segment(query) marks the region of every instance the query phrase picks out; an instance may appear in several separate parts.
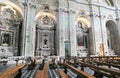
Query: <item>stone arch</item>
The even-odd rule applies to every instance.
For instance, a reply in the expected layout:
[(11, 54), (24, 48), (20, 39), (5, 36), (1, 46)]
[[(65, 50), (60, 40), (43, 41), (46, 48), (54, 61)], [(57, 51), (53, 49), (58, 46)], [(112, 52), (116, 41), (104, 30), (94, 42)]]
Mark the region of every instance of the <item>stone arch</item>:
[(90, 17), (87, 15), (83, 15), (85, 16), (79, 16), (75, 17), (78, 19), (76, 19), (76, 23), (80, 21), (81, 23), (82, 21), (82, 24), (86, 25), (89, 29), (91, 24)]
[(112, 20), (108, 20), (107, 19), (106, 24), (107, 37), (107, 41), (109, 52), (114, 51), (114, 52), (118, 51), (119, 47), (118, 49), (119, 45), (119, 41), (118, 43), (119, 39), (120, 38), (116, 38), (119, 37), (116, 23)]
[(36, 15), (35, 20), (36, 20), (41, 16), (45, 16), (46, 15), (52, 17), (56, 22), (56, 18), (53, 14), (44, 12), (38, 12)]
[[(53, 14), (46, 12), (38, 12), (36, 15), (35, 19), (36, 23), (36, 51), (35, 55), (56, 55), (55, 49), (56, 51), (56, 45), (55, 47), (56, 43), (55, 41), (56, 37), (56, 25), (57, 21), (56, 23), (56, 18)], [(37, 50), (41, 51), (42, 52), (37, 52)]]
[(81, 57), (83, 52), (83, 56), (86, 52), (86, 56), (85, 54), (86, 57), (89, 52), (89, 34), (90, 22), (89, 17), (85, 16), (80, 16), (82, 17), (78, 17), (76, 21), (76, 30), (77, 44), (77, 51), (79, 56), (79, 53)]
[(110, 6), (114, 6), (115, 5), (113, 0), (105, 0), (106, 4)]
[(1, 0), (0, 3), (0, 4), (7, 5), (8, 5), (12, 7), (18, 11), (23, 18), (24, 15), (23, 10), (21, 5), (21, 7), (16, 4), (13, 2), (6, 0), (1, 1), (3, 0)]
[[(12, 49), (13, 49), (13, 51), (9, 49), (10, 50), (5, 50), (12, 53), (12, 55), (17, 55), (15, 56), (20, 55), (21, 55), (21, 45), (20, 47), (21, 43), (22, 39), (21, 40), (22, 36), (21, 38), (22, 34), (22, 30), (23, 16), (23, 11), (21, 7), (15, 3), (11, 1), (5, 0), (0, 0), (0, 15), (1, 13), (0, 18), (1, 16), (0, 21), (0, 35), (1, 33), (6, 34), (6, 33), (10, 34), (9, 37), (10, 35), (10, 39), (8, 39), (8, 37), (7, 36), (3, 36), (0, 40), (1, 44), (0, 45), (2, 47), (6, 46)], [(8, 43), (7, 40), (9, 40), (9, 41)]]
[[(56, 18), (53, 14), (45, 12), (38, 12), (36, 15), (35, 20), (37, 25), (40, 24), (44, 24), (44, 26), (46, 21), (46, 26), (48, 21), (50, 23), (47, 25), (56, 26), (57, 22), (56, 23)], [(44, 20), (44, 21), (43, 22), (43, 20)]]

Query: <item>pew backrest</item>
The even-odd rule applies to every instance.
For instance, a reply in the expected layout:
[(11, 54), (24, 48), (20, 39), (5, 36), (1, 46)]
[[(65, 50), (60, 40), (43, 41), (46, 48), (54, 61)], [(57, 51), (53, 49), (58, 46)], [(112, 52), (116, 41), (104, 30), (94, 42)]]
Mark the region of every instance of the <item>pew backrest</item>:
[(63, 64), (68, 68), (75, 72), (76, 73), (80, 75), (81, 75), (82, 78), (95, 78), (95, 77), (83, 71), (76, 68), (72, 66), (67, 63)]
[(19, 69), (23, 68), (25, 65), (26, 64), (21, 64), (8, 70), (0, 74), (0, 78), (14, 78), (12, 77), (17, 75), (15, 74), (17, 74)]

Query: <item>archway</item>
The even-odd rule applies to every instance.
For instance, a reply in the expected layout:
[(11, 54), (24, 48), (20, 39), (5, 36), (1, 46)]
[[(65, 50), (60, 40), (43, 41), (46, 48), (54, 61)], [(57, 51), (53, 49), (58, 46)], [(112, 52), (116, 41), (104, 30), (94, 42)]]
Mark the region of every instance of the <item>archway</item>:
[(107, 39), (107, 43), (109, 51), (109, 54), (116, 52), (118, 49), (119, 44), (118, 41), (118, 37), (117, 39), (118, 35), (117, 27), (114, 21), (110, 20), (109, 19), (106, 23)]
[(87, 56), (89, 53), (89, 41), (90, 37), (89, 39), (89, 33), (90, 23), (88, 19), (84, 17), (80, 17), (77, 22), (76, 27), (76, 35), (77, 39), (76, 37), (77, 41), (77, 52), (78, 56)]
[(56, 55), (55, 50), (55, 36), (56, 32), (55, 34), (56, 30), (55, 31), (56, 27), (56, 23), (54, 17), (52, 17), (52, 15), (48, 13), (42, 13), (44, 14), (40, 14), (40, 16), (38, 15), (40, 17), (37, 18), (36, 33), (36, 51), (35, 55), (37, 56), (41, 56), (42, 54), (42, 56), (47, 55), (48, 56), (52, 55)]
[(5, 4), (0, 4), (0, 35), (1, 33), (0, 38), (0, 50), (3, 50), (4, 48), (5, 53), (3, 53), (7, 56), (15, 56), (20, 55), (20, 51), (21, 47), (20, 48), (21, 42), (21, 38), (22, 34), (21, 36), (22, 24), (22, 19), (23, 21), (21, 13), (16, 9), (12, 6), (10, 5), (6, 5), (7, 3)]

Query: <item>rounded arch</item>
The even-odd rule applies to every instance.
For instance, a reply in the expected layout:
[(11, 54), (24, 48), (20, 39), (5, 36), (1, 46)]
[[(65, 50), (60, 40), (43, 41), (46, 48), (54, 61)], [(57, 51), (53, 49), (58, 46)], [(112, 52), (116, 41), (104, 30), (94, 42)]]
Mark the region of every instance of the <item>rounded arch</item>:
[(76, 19), (76, 36), (77, 46), (77, 50), (78, 56), (84, 55), (84, 52), (86, 57), (88, 53), (89, 55), (90, 46), (89, 48), (90, 45), (89, 44), (90, 36), (89, 38), (89, 33), (90, 23), (91, 25), (89, 18), (89, 16), (85, 15), (84, 16), (80, 16), (79, 18), (79, 15)]
[(112, 32), (117, 30), (117, 26), (115, 21), (111, 20), (107, 20), (106, 22), (106, 26), (111, 32), (112, 30)]
[(76, 23), (80, 22), (86, 26), (88, 27), (86, 28), (90, 28), (91, 23), (90, 22), (90, 21), (88, 17), (79, 17), (76, 19)]
[[(35, 18), (36, 24), (36, 44), (34, 45), (36, 45), (35, 49), (36, 47), (35, 51), (36, 49), (35, 55), (42, 55), (40, 54), (45, 55), (43, 54), (47, 55), (51, 55), (56, 54), (54, 55), (58, 54), (55, 52), (56, 48), (55, 44), (56, 45), (55, 39), (56, 41), (56, 23), (57, 25), (56, 16), (55, 18), (54, 14), (51, 13), (47, 11), (48, 12), (44, 11), (46, 12), (39, 12), (37, 13)], [(41, 53), (37, 52), (38, 49), (42, 50), (41, 51)], [(48, 52), (47, 53), (47, 54), (44, 53)]]
[(109, 52), (115, 51), (114, 52), (118, 51), (119, 44), (118, 41), (119, 41), (118, 38), (119, 35), (118, 34), (117, 26), (115, 22), (112, 20), (108, 20), (107, 22), (106, 20), (106, 25), (107, 37), (107, 41)]
[(0, 4), (7, 5), (8, 5), (14, 8), (19, 12), (22, 17), (23, 17), (24, 13), (23, 15), (23, 11), (22, 8), (17, 5), (14, 3), (10, 1), (6, 0), (0, 0)]
[(22, 31), (23, 25), (22, 27), (23, 23), (23, 15), (24, 17), (23, 12), (24, 14), (22, 6), (18, 3), (10, 1), (11, 0), (0, 0), (0, 17), (1, 15), (0, 24), (0, 28), (1, 26), (0, 30), (0, 34), (4, 33), (8, 33), (7, 34), (2, 36), (1, 34), (0, 37), (0, 44), (1, 42), (0, 46), (3, 47), (7, 45), (5, 44), (9, 45), (6, 47), (10, 47), (11, 49), (15, 49), (15, 50), (11, 52), (11, 50), (8, 50), (8, 52), (9, 52), (13, 55), (18, 56), (16, 55), (21, 55), (21, 48), (20, 44), (21, 46), (22, 36)]
[(116, 3), (112, 0), (105, 0), (106, 4), (110, 6), (114, 6), (115, 4)]
[(106, 20), (105, 22), (107, 23), (107, 21), (114, 21), (112, 22), (116, 23), (115, 17), (111, 14), (107, 14), (109, 15), (106, 15), (105, 21)]
[(44, 12), (39, 12), (36, 14), (35, 21), (41, 16), (45, 16), (46, 15), (52, 17), (56, 22), (56, 18), (53, 14)]

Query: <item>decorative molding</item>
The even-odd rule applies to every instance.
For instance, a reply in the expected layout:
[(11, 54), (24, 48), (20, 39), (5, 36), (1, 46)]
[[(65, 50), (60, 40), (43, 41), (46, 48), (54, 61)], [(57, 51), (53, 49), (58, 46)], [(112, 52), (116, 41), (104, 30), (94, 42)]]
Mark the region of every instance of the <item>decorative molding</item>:
[(102, 14), (100, 15), (99, 16), (99, 17), (104, 18), (107, 16)]
[(75, 11), (73, 10), (69, 10), (69, 13), (75, 14)]
[(37, 8), (37, 5), (35, 3), (31, 2), (29, 3), (28, 3), (31, 8)]
[(27, 7), (29, 5), (25, 2), (22, 3), (24, 7)]

